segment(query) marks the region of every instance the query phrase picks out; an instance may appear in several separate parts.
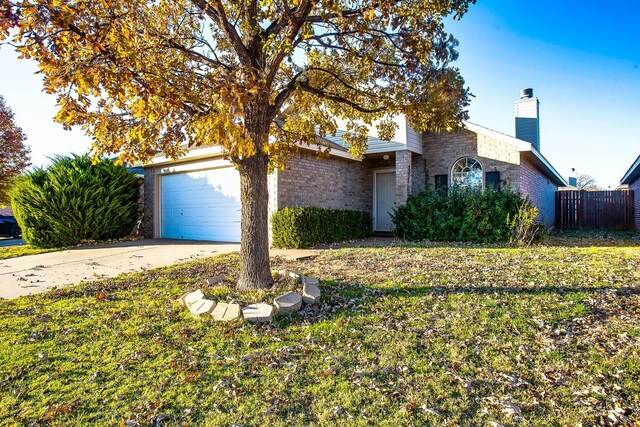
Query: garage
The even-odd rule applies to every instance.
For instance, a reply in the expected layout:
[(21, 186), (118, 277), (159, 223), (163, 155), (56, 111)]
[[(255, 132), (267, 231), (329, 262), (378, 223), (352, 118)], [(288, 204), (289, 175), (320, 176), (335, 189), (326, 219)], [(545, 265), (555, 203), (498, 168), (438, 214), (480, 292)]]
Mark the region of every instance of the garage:
[(240, 185), (239, 173), (234, 167), (227, 167), (171, 174), (161, 176), (161, 237), (173, 239), (220, 241), (221, 242), (240, 242), (241, 230), (240, 224), (241, 218)]

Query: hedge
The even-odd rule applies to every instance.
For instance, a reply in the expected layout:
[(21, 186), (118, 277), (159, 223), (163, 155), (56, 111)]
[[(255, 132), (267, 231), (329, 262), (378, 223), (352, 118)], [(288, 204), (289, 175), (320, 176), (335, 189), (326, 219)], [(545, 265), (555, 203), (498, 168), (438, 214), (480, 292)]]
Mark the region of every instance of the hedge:
[(370, 236), (372, 220), (369, 213), (360, 211), (327, 209), (315, 207), (296, 207), (292, 208), (285, 208), (273, 214), (272, 218), (273, 246), (279, 248), (300, 248), (311, 247), (319, 244), (366, 238)]
[(406, 240), (413, 241), (429, 240), (434, 241), (458, 241), (484, 243), (497, 243), (506, 242), (527, 244), (540, 236), (541, 226), (534, 221), (539, 211), (518, 192), (506, 188), (499, 190), (488, 189), (484, 192), (455, 189), (448, 193), (431, 191), (409, 197), (407, 203), (396, 208), (392, 214), (396, 235)]
[(88, 156), (65, 157), (61, 156), (55, 158), (52, 165), (46, 169), (37, 169), (17, 180), (11, 195), (14, 214), (22, 230), (24, 240), (30, 245), (43, 248), (71, 246), (86, 240), (103, 241), (126, 237), (137, 223), (139, 218), (139, 183), (137, 178), (121, 166), (117, 166), (110, 160), (101, 160), (94, 164)]

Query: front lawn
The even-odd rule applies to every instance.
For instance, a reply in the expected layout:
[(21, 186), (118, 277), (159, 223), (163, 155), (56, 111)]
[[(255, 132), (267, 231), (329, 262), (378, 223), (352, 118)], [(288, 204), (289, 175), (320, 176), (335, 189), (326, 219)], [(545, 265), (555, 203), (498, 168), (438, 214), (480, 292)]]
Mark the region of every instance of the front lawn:
[(21, 245), (19, 246), (12, 246), (0, 247), (0, 260), (11, 258), (48, 252), (54, 251), (59, 249), (41, 249), (32, 247), (28, 245)]
[[(5, 425), (275, 426), (536, 425), (635, 425), (640, 419), (640, 247), (630, 246), (613, 247), (540, 247), (519, 249), (448, 247), (390, 247), (325, 251), (310, 261), (275, 260), (273, 268), (288, 268), (321, 278), (322, 304), (269, 325), (222, 324), (194, 319), (173, 300), (203, 283), (205, 278), (225, 273), (230, 280), (237, 275), (237, 256), (227, 255), (8, 301), (0, 301), (0, 424)], [(275, 293), (294, 286), (287, 282), (271, 293), (236, 293), (228, 284), (202, 288), (207, 296), (220, 300), (237, 299), (242, 302), (269, 301)]]

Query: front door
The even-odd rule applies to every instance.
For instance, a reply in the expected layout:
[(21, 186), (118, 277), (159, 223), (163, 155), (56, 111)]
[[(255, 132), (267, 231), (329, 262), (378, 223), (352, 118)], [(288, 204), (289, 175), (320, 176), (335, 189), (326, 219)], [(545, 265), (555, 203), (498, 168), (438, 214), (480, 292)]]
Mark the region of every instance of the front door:
[(391, 217), (391, 212), (395, 206), (396, 172), (379, 172), (375, 174), (375, 194), (376, 198), (375, 205), (375, 231), (390, 231), (393, 229), (393, 225)]

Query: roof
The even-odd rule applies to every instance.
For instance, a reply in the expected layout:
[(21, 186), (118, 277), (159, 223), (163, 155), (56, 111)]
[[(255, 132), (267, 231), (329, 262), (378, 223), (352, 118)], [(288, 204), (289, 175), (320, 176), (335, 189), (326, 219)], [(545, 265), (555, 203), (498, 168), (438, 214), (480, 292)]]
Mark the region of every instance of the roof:
[[(367, 136), (367, 149), (366, 154), (371, 154), (385, 152), (390, 152), (407, 149), (407, 144), (393, 140), (391, 141), (386, 141), (373, 136)], [(322, 138), (332, 143), (332, 148), (335, 146), (348, 150), (349, 148), (349, 143), (344, 140), (345, 130), (339, 129), (336, 132), (335, 136), (328, 135)]]
[(464, 121), (464, 124), (467, 129), (473, 132), (489, 136), (514, 146), (530, 161), (544, 172), (547, 177), (560, 187), (567, 186), (567, 182), (565, 180), (542, 154), (530, 142), (519, 139), (494, 130), (469, 122)]
[[(202, 146), (189, 149), (184, 156), (174, 159), (167, 157), (164, 153), (159, 152), (147, 163), (141, 166), (143, 168), (159, 166), (170, 164), (186, 162), (191, 162), (197, 160), (203, 160), (226, 155), (225, 149), (219, 145), (213, 146)], [(331, 150), (330, 154), (331, 156), (344, 158), (356, 161), (361, 161), (361, 159), (354, 159), (345, 147), (336, 143), (333, 139), (318, 137), (315, 144), (310, 144), (298, 143), (297, 146), (302, 149), (318, 151), (328, 146)]]
[(640, 155), (638, 157), (623, 177), (620, 182), (622, 184), (626, 184), (628, 185), (636, 181), (640, 176)]

